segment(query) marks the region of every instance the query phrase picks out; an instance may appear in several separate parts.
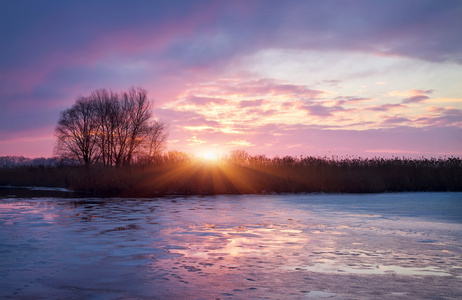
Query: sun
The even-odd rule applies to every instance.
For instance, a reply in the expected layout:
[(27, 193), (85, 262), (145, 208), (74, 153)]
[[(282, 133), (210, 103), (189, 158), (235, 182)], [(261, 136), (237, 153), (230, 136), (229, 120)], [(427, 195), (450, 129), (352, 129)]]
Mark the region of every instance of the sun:
[(217, 152), (211, 151), (205, 151), (201, 153), (199, 155), (203, 160), (210, 161), (217, 161), (219, 157)]

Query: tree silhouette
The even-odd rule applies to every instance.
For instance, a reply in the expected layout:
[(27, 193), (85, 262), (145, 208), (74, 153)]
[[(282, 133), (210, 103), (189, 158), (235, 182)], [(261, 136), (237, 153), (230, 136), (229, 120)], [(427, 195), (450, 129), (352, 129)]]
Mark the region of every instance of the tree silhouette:
[(56, 154), (62, 157), (68, 157), (78, 160), (81, 165), (90, 167), (98, 163), (107, 166), (116, 166), (132, 164), (136, 158), (152, 161), (152, 157), (158, 154), (164, 147), (167, 135), (167, 127), (164, 122), (152, 120), (151, 103), (147, 97), (147, 91), (141, 88), (130, 88), (128, 92), (116, 93), (110, 90), (100, 89), (93, 92), (87, 97), (80, 97), (72, 107), (62, 112), (55, 131), (57, 139)]
[(57, 149), (61, 156), (70, 157), (78, 160), (80, 164), (89, 167), (93, 165), (98, 161), (102, 151), (97, 146), (98, 138), (97, 133), (96, 112), (94, 108), (94, 103), (81, 96), (71, 108), (62, 112), (56, 128), (57, 144)]

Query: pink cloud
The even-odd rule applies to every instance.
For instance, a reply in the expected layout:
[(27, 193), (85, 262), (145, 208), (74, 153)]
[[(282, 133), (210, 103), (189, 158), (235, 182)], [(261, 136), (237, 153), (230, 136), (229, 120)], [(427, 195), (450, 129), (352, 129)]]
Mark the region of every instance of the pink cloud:
[(192, 104), (200, 106), (206, 106), (210, 104), (216, 104), (220, 105), (224, 104), (228, 102), (228, 100), (220, 98), (204, 97), (189, 96), (186, 100), (186, 102)]
[(257, 108), (253, 108), (246, 111), (250, 114), (255, 114), (257, 118), (255, 119), (259, 119), (263, 117), (273, 116), (281, 112), (278, 111), (273, 109), (274, 110), (268, 110)]
[(435, 91), (431, 89), (427, 90), (418, 89), (414, 89), (414, 90), (411, 91), (416, 95), (421, 94), (431, 94)]
[(240, 101), (238, 107), (240, 108), (257, 107), (258, 107), (264, 104), (269, 102), (262, 99), (258, 99), (260, 100), (244, 100)]
[(299, 104), (296, 102), (285, 102), (281, 104), (281, 108), (285, 109), (289, 109), (293, 108)]
[(196, 90), (191, 90), (191, 94), (204, 93), (210, 95), (220, 96), (225, 97), (226, 95), (230, 96), (232, 95), (242, 97), (252, 97), (271, 96), (282, 95), (288, 97), (308, 99), (318, 99), (326, 92), (319, 90), (310, 89), (303, 85), (285, 84), (280, 83), (280, 81), (271, 79), (259, 79), (257, 80), (246, 80), (224, 81), (219, 80), (214, 83), (203, 85)]

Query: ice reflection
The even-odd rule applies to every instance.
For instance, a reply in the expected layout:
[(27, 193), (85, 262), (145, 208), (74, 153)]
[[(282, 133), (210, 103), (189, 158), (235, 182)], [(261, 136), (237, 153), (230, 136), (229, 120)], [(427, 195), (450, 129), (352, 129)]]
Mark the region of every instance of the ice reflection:
[(25, 215), (29, 215), (29, 220), (35, 220), (36, 223), (50, 223), (58, 216), (54, 213), (48, 212), (47, 207), (38, 207), (32, 203), (23, 202), (0, 203), (0, 225), (4, 225), (6, 226), (15, 224), (24, 221)]
[[(411, 294), (417, 298), (445, 297), (455, 298), (462, 293), (462, 221), (453, 221), (460, 211), (448, 211), (450, 222), (432, 213), (411, 217), (385, 212), (383, 195), (357, 200), (351, 196), (344, 198), (340, 195), (286, 195), (272, 196), (180, 197), (156, 199), (65, 199), (61, 198), (21, 199), (0, 199), (0, 267), (1, 273), (0, 298), (63, 298), (70, 299), (93, 298), (113, 299), (140, 298), (222, 299), (227, 298), (247, 299), (266, 298), (282, 299), (331, 298), (388, 298), (405, 297)], [(452, 200), (445, 194), (409, 194), (428, 203), (451, 203), (451, 209), (460, 205), (461, 194), (453, 194)], [(400, 198), (399, 205), (403, 206), (407, 199)]]
[(419, 268), (396, 266), (398, 265), (370, 265), (360, 264), (352, 266), (339, 265), (337, 261), (326, 259), (322, 260), (317, 260), (315, 265), (311, 266), (306, 266), (296, 269), (302, 270), (306, 270), (311, 272), (334, 273), (344, 272), (350, 274), (366, 274), (383, 275), (388, 274), (420, 276), (452, 276), (451, 274), (446, 272), (440, 268), (431, 266)]
[(301, 230), (295, 230), (281, 229), (274, 225), (269, 228), (264, 225), (256, 225), (252, 227), (246, 227), (242, 226), (231, 228), (221, 228), (214, 225), (206, 224), (204, 227), (191, 229), (192, 234), (204, 237), (197, 243), (188, 245), (189, 249), (172, 249), (171, 252), (182, 254), (187, 257), (210, 257), (219, 254), (225, 257), (230, 256), (234, 257), (239, 256), (253, 254), (257, 255), (274, 256), (275, 253), (303, 248), (305, 243), (309, 243), (308, 235)]

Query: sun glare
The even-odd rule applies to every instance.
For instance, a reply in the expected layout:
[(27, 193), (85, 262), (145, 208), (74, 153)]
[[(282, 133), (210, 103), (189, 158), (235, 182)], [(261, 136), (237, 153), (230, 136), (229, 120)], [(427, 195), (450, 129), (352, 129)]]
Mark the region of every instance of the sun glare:
[(214, 161), (218, 160), (218, 154), (216, 152), (210, 151), (205, 151), (200, 154), (200, 156), (201, 158), (207, 161)]

